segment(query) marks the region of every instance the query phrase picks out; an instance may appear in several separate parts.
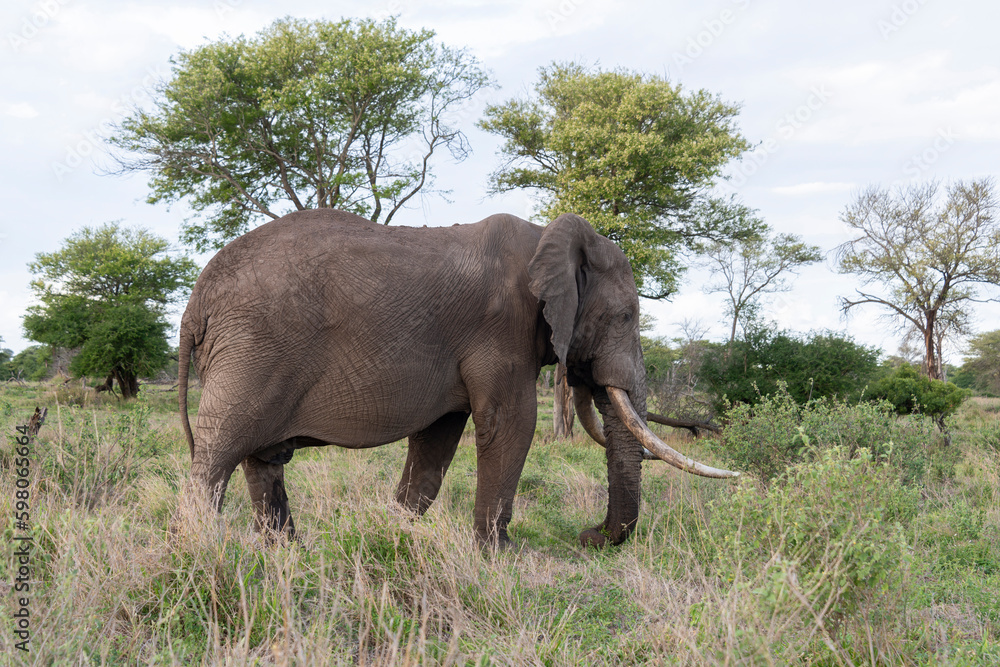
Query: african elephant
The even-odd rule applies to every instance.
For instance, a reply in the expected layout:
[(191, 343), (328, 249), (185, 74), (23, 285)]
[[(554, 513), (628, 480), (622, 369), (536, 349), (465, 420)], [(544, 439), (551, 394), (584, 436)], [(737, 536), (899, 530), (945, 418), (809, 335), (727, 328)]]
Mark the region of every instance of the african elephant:
[[(658, 440), (644, 424), (646, 388), (638, 325), (638, 298), (629, 263), (622, 251), (577, 215), (562, 215), (544, 228), (509, 215), (493, 215), (477, 223), (434, 228), (384, 227), (342, 211), (326, 209), (293, 213), (255, 229), (226, 246), (209, 262), (195, 285), (180, 326), (180, 404), (182, 423), (191, 449), (193, 477), (220, 505), (234, 467), (242, 463), (259, 526), (294, 532), (282, 471), (297, 448), (325, 445), (364, 449), (408, 437), (408, 455), (395, 497), (404, 507), (421, 514), (434, 501), (470, 414), (474, 420), (478, 471), (473, 527), (482, 543), (506, 546), (514, 496), (536, 423), (536, 382), (541, 366), (559, 361), (567, 366), (571, 384), (592, 398), (604, 419), (609, 485), (608, 511), (603, 523), (580, 534), (583, 544), (621, 543), (637, 523), (643, 447), (676, 466), (701, 475), (719, 477), (735, 475), (688, 460)], [(192, 355), (204, 390), (193, 432), (187, 416), (187, 374)]]

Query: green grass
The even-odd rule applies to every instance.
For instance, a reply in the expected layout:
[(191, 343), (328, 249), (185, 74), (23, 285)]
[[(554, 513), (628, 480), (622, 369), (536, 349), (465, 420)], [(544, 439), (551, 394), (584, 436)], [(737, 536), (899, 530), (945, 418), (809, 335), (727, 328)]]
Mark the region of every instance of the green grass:
[[(15, 652), (10, 623), (14, 600), (5, 594), (0, 652), (10, 664), (228, 664), (237, 665), (416, 664), (567, 665), (590, 664), (842, 664), (991, 665), (1000, 662), (1000, 477), (997, 410), (971, 401), (955, 419), (948, 463), (928, 469), (918, 483), (893, 474), (896, 468), (835, 453), (799, 463), (766, 486), (753, 478), (729, 483), (688, 476), (656, 462), (644, 463), (642, 516), (632, 541), (600, 552), (579, 547), (578, 533), (602, 520), (607, 498), (604, 453), (578, 429), (574, 441), (552, 438), (550, 397), (540, 399), (538, 432), (520, 482), (511, 532), (521, 549), (505, 554), (482, 553), (472, 537), (476, 463), (471, 422), (436, 502), (420, 520), (400, 511), (391, 499), (406, 455), (404, 442), (362, 452), (330, 448), (299, 451), (285, 473), (300, 539), (290, 545), (272, 544), (252, 530), (251, 508), (241, 473), (234, 474), (222, 515), (207, 510), (187, 490), (190, 462), (176, 413), (176, 389), (145, 386), (142, 401), (128, 405), (67, 386), (0, 387), (0, 496), (1, 530), (0, 588), (13, 584), (14, 429), (40, 404), (50, 411), (32, 454), (31, 519), (32, 526), (31, 653)], [(717, 461), (713, 444), (661, 430), (674, 448), (707, 462)], [(926, 442), (926, 451), (939, 451), (941, 442)]]

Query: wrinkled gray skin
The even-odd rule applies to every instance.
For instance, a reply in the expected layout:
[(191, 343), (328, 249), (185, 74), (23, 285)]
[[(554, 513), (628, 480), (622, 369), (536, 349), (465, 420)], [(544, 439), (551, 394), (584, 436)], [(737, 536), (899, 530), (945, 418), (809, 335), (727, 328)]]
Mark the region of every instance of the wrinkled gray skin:
[[(348, 213), (328, 209), (298, 212), (264, 225), (230, 243), (211, 260), (198, 280), (180, 326), (181, 416), (192, 450), (192, 475), (221, 507), (226, 485), (237, 464), (243, 466), (259, 526), (295, 533), (282, 473), (296, 448), (325, 445), (365, 449), (409, 437), (408, 456), (395, 498), (418, 515), (434, 501), (470, 413), (475, 424), (478, 476), (474, 515), (475, 533), (483, 543), (506, 546), (514, 496), (536, 424), (536, 382), (541, 366), (560, 360), (567, 365), (571, 384), (588, 386), (604, 419), (609, 486), (608, 510), (604, 522), (580, 534), (583, 544), (621, 543), (632, 533), (638, 515), (643, 448), (618, 418), (603, 387), (624, 388), (639, 415), (645, 417), (645, 377), (640, 346), (638, 300), (631, 270), (622, 251), (577, 215), (563, 215), (544, 228), (509, 215), (495, 215), (477, 223), (440, 228), (383, 227)], [(187, 417), (187, 367), (192, 355), (204, 389), (193, 433)]]

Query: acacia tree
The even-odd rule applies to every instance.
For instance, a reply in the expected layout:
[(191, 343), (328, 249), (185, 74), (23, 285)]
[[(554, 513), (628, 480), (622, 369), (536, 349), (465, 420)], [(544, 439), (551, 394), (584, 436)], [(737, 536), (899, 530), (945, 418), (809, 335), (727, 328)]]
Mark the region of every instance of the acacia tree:
[(505, 163), (491, 175), (490, 188), (494, 194), (527, 187), (540, 196), (539, 218), (549, 220), (566, 211), (583, 215), (598, 231), (618, 244), (629, 258), (640, 295), (649, 298), (665, 298), (676, 290), (678, 277), (684, 270), (683, 254), (705, 240), (727, 240), (746, 232), (746, 219), (730, 203), (708, 196), (726, 163), (748, 149), (749, 143), (735, 130), (734, 119), (739, 109), (702, 90), (689, 94), (660, 77), (621, 70), (606, 72), (570, 63), (542, 68), (531, 99), (516, 99), (487, 107), (478, 126), (506, 139), (500, 151)]
[[(621, 70), (603, 71), (571, 63), (541, 68), (533, 97), (487, 106), (479, 127), (506, 139), (500, 150), (505, 162), (490, 176), (490, 192), (499, 193), (521, 188), (533, 190), (540, 197), (539, 219), (550, 220), (565, 212), (582, 215), (602, 234), (618, 244), (629, 259), (640, 296), (662, 299), (676, 291), (679, 276), (684, 270), (682, 255), (707, 239), (730, 239), (744, 232), (744, 218), (734, 213), (732, 203), (708, 197), (725, 164), (748, 149), (749, 143), (735, 130), (734, 119), (739, 109), (702, 90), (689, 94), (659, 77)], [(566, 411), (554, 415), (557, 429), (573, 417)], [(566, 396), (558, 404), (572, 406)]]
[[(857, 298), (842, 297), (842, 307), (845, 313), (860, 305), (874, 304), (886, 310), (889, 317), (903, 325), (913, 325), (923, 342), (923, 372), (932, 379), (942, 379), (940, 350), (944, 333), (962, 331), (961, 323), (968, 321), (968, 303), (981, 301), (981, 286), (1000, 284), (1000, 224), (996, 217), (997, 200), (992, 179), (986, 178), (966, 183), (961, 181), (947, 187), (945, 201), (939, 202), (939, 185), (933, 182), (901, 188), (895, 192), (873, 186), (866, 189), (842, 212), (840, 219), (858, 235), (837, 248), (839, 272), (858, 274), (866, 288), (856, 290)], [(882, 285), (882, 292), (869, 291), (868, 285)]]
[(182, 238), (202, 250), (219, 247), (256, 224), (298, 209), (336, 207), (388, 224), (400, 209), (431, 181), (430, 164), (433, 155), (447, 149), (456, 160), (468, 154), (466, 136), (454, 125), (455, 110), (491, 81), (471, 54), (436, 44), (432, 30), (411, 31), (398, 27), (394, 19), (378, 22), (367, 19), (335, 22), (283, 19), (253, 37), (223, 40), (181, 53), (174, 59), (172, 78), (160, 86), (153, 110), (135, 109), (121, 124), (110, 142), (124, 151), (118, 158), (124, 171), (143, 170), (151, 173), (149, 202), (188, 200), (203, 221), (185, 223)]
[(79, 349), (69, 367), (74, 375), (98, 375), (108, 377), (101, 389), (110, 389), (116, 381), (124, 398), (133, 398), (138, 392), (138, 377), (155, 372), (166, 364), (168, 348), (166, 337), (168, 325), (164, 317), (166, 307), (184, 296), (197, 277), (197, 267), (190, 259), (167, 256), (168, 242), (142, 229), (123, 228), (117, 223), (108, 223), (98, 228), (86, 227), (66, 240), (62, 249), (52, 253), (39, 253), (28, 268), (38, 277), (30, 285), (39, 303), (28, 308), (23, 327), (30, 339), (56, 347)]
[(789, 234), (772, 235), (767, 229), (759, 233), (726, 243), (713, 243), (705, 246), (704, 251), (713, 274), (721, 276), (721, 282), (708, 285), (703, 288), (706, 293), (724, 293), (728, 296), (727, 313), (731, 318), (730, 348), (735, 339), (738, 324), (755, 313), (764, 295), (789, 291), (792, 287), (786, 276), (796, 273), (800, 267), (823, 259), (819, 247), (804, 243), (799, 237)]

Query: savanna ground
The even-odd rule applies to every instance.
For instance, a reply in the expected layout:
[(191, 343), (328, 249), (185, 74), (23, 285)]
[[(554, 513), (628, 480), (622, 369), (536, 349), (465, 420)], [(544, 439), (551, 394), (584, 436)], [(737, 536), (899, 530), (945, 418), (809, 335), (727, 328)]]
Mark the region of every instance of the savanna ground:
[[(730, 436), (718, 443), (662, 432), (672, 446), (707, 463), (738, 463), (755, 472), (736, 482), (706, 480), (678, 472), (659, 462), (644, 462), (642, 516), (633, 540), (600, 552), (579, 548), (577, 533), (604, 518), (606, 475), (603, 450), (580, 434), (571, 441), (551, 437), (550, 399), (542, 398), (536, 437), (521, 479), (511, 533), (523, 546), (516, 553), (484, 554), (474, 544), (471, 522), (476, 463), (471, 431), (465, 435), (437, 502), (418, 520), (393, 507), (392, 495), (406, 455), (403, 442), (365, 451), (302, 449), (285, 471), (299, 541), (273, 545), (255, 532), (242, 472), (234, 473), (222, 516), (204, 510), (186, 492), (191, 462), (177, 419), (176, 390), (148, 385), (131, 405), (106, 395), (96, 400), (75, 383), (0, 387), (0, 511), (4, 528), (0, 586), (5, 591), (0, 647), (9, 664), (494, 664), (652, 664), (993, 665), (1000, 661), (1000, 400), (972, 399), (953, 420), (950, 445), (921, 419), (901, 419), (829, 403), (801, 413), (778, 401), (733, 417)], [(29, 654), (14, 649), (15, 534), (15, 430), (38, 405), (49, 407), (48, 417), (30, 455), (31, 570)]]

